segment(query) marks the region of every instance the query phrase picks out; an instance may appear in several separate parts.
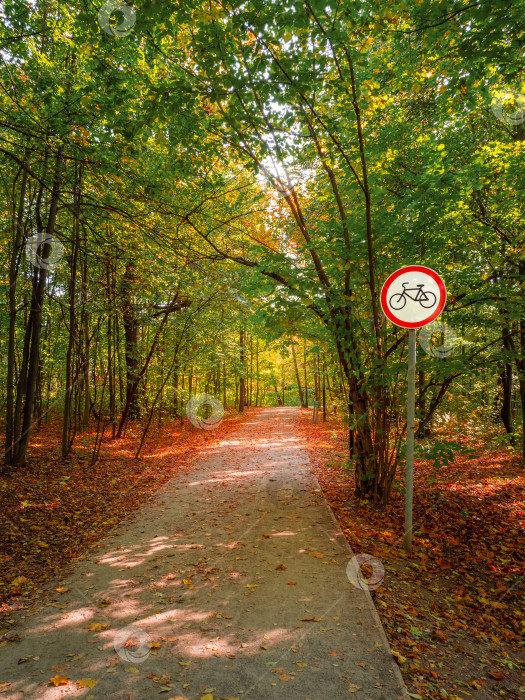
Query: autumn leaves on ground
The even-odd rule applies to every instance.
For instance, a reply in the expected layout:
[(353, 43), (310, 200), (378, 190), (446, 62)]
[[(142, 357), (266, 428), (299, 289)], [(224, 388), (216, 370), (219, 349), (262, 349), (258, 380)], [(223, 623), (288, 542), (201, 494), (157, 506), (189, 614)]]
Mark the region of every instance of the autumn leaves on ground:
[[(412, 698), (519, 697), (525, 692), (524, 657), (521, 639), (524, 618), (522, 605), (524, 548), (523, 535), (524, 512), (523, 493), (525, 478), (516, 458), (509, 451), (491, 452), (472, 443), (476, 456), (457, 458), (451, 466), (435, 471), (430, 463), (419, 462), (416, 469), (414, 554), (408, 557), (402, 550), (403, 512), (402, 483), (397, 484), (391, 504), (385, 512), (352, 497), (352, 471), (346, 468), (346, 437), (339, 420), (312, 425), (310, 411), (303, 411), (297, 424), (323, 490), (354, 552), (370, 553), (380, 560), (387, 571), (382, 585), (373, 592), (375, 603)], [(91, 467), (91, 445), (95, 436), (86, 432), (70, 460), (60, 460), (55, 447), (59, 426), (51, 421), (36, 435), (27, 469), (12, 472), (2, 481), (1, 586), (3, 609), (0, 646), (17, 639), (10, 615), (38, 592), (40, 586), (59, 572), (63, 575), (73, 560), (95, 544), (103, 534), (148, 498), (204, 445), (234, 430), (252, 413), (253, 409), (241, 416), (231, 413), (215, 431), (198, 430), (187, 424), (169, 423), (151, 437), (140, 459), (133, 458), (138, 436), (131, 427), (124, 439), (105, 443), (100, 460)]]
[(354, 552), (370, 553), (382, 562), (386, 571), (384, 582), (373, 594), (376, 606), (412, 697), (430, 698), (443, 696), (488, 698), (495, 697), (520, 698), (525, 692), (523, 633), (525, 615), (523, 605), (523, 566), (525, 559), (524, 525), (525, 517), (524, 492), (525, 476), (518, 459), (505, 451), (489, 451), (480, 444), (471, 444), (475, 457), (459, 457), (449, 466), (434, 471), (431, 462), (416, 462), (414, 493), (414, 554), (408, 557), (403, 550), (403, 497), (400, 483), (385, 511), (352, 498), (353, 473), (345, 469), (347, 436), (338, 421), (313, 426), (308, 414), (303, 414), (301, 425), (320, 484)]

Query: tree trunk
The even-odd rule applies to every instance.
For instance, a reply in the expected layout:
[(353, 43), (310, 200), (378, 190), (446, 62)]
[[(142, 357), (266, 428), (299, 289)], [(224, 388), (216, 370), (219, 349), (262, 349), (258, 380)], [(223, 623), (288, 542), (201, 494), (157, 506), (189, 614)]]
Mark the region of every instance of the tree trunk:
[(513, 386), (512, 375), (512, 366), (506, 363), (500, 376), (503, 394), (500, 415), (501, 419), (506, 431), (511, 437), (511, 444), (514, 444), (514, 440), (513, 436), (514, 432), (512, 418), (512, 390)]
[(126, 374), (126, 392), (125, 405), (127, 408), (126, 412), (130, 419), (138, 419), (140, 416), (140, 407), (138, 401), (138, 396), (136, 392), (132, 391), (138, 375), (139, 355), (138, 341), (139, 325), (136, 315), (135, 308), (132, 298), (132, 292), (135, 281), (135, 264), (132, 262), (127, 262), (121, 286), (123, 324), (124, 328)]
[[(510, 438), (510, 444), (514, 446), (515, 440), (512, 413), (512, 400), (513, 386), (512, 365), (509, 360), (505, 365), (501, 374), (501, 378), (503, 394), (502, 406), (501, 407), (500, 416), (506, 431)], [(502, 331), (502, 337), (505, 350), (510, 353), (512, 350), (512, 344), (511, 335), (509, 327), (505, 326)]]
[(83, 406), (81, 423), (84, 430), (88, 429), (91, 403), (90, 390), (90, 346), (89, 323), (89, 316), (87, 307), (88, 299), (88, 271), (87, 238), (84, 233), (83, 246), (81, 282), (82, 286), (81, 293), (82, 302), (81, 321), (82, 330), (81, 334), (82, 340), (82, 372)]
[[(60, 194), (60, 181), (63, 159), (63, 147), (61, 146), (58, 151), (55, 163), (55, 171), (47, 224), (45, 231), (46, 236), (39, 265), (34, 266), (31, 307), (28, 330), (31, 335), (31, 341), (28, 361), (25, 402), (21, 436), (14, 452), (13, 465), (18, 466), (24, 466), (26, 461), (26, 455), (32, 428), (35, 395), (40, 356), (40, 343), (42, 328), (42, 315), (45, 291), (47, 283), (47, 264), (51, 251), (50, 239), (54, 234)], [(39, 234), (44, 233), (43, 228), (39, 225)]]
[(250, 366), (249, 389), (249, 397), (248, 404), (251, 408), (252, 404), (253, 384), (253, 354), (254, 356), (253, 349), (253, 337), (250, 337)]
[(304, 390), (305, 408), (308, 408), (309, 402), (308, 394), (307, 371), (307, 364), (306, 343), (305, 339), (303, 349), (303, 357), (304, 379)]
[(22, 177), (20, 185), (20, 190), (18, 208), (15, 215), (15, 190), (16, 178), (13, 184), (13, 211), (12, 244), (9, 271), (9, 326), (8, 341), (6, 415), (4, 460), (6, 464), (10, 464), (12, 460), (13, 442), (15, 432), (14, 427), (14, 405), (16, 349), (15, 345), (17, 312), (16, 295), (16, 286), (18, 274), (18, 267), (19, 253), (23, 244), (24, 226), (24, 210), (27, 180), (27, 171), (22, 168)]
[(106, 262), (107, 266), (107, 273), (106, 277), (107, 283), (108, 305), (107, 330), (107, 364), (110, 418), (112, 433), (112, 438), (115, 438), (116, 432), (116, 383), (115, 360), (115, 336), (113, 324), (114, 319), (113, 306), (114, 298), (113, 273), (111, 260), (109, 255)]
[(75, 190), (74, 212), (69, 291), (69, 335), (66, 356), (65, 379), (65, 392), (64, 401), (61, 452), (62, 458), (67, 458), (71, 447), (70, 432), (73, 379), (72, 374), (73, 355), (75, 342), (77, 334), (76, 309), (76, 281), (79, 239), (79, 224), (81, 175), (77, 174), (78, 179)]
[(239, 405), (238, 410), (241, 414), (244, 410), (245, 402), (245, 378), (244, 355), (244, 331), (242, 328), (239, 335), (240, 353), (239, 357), (240, 359), (240, 366), (239, 389)]
[[(174, 360), (174, 373), (173, 390), (174, 388), (173, 397), (173, 414), (175, 418), (179, 416), (179, 361), (176, 353)], [(176, 352), (178, 353), (178, 348)]]
[(227, 406), (227, 394), (226, 373), (226, 362), (224, 358), (223, 361), (223, 406), (225, 410)]
[(257, 339), (256, 344), (256, 393), (255, 404), (256, 408), (258, 406), (259, 394), (259, 339)]
[(292, 354), (297, 383), (299, 396), (300, 400), (300, 404), (302, 408), (305, 408), (306, 406), (304, 399), (303, 389), (302, 389), (299, 371), (295, 349), (294, 343), (292, 341), (291, 348)]
[(138, 373), (133, 383), (129, 389), (127, 399), (118, 428), (116, 436), (118, 438), (122, 437), (122, 432), (128, 418), (131, 414), (131, 408), (136, 397), (138, 388), (141, 381), (144, 377), (157, 346), (160, 337), (164, 329), (165, 325), (174, 306), (179, 291), (177, 291), (172, 301), (166, 308), (160, 324), (156, 331), (146, 359), (141, 369)]

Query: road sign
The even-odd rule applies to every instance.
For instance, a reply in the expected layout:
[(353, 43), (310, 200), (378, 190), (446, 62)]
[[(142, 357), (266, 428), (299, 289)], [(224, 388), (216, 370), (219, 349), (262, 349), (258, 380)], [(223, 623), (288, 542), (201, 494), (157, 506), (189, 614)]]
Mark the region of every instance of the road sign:
[(318, 401), (314, 401), (314, 407), (318, 407), (319, 406), (319, 402)]
[(381, 293), (381, 304), (383, 311), (389, 320), (396, 325), (404, 328), (415, 329), (426, 325), (437, 318), (441, 313), (446, 303), (446, 291), (444, 282), (435, 271), (427, 267), (419, 265), (403, 267), (390, 275), (383, 286)]
[(408, 329), (407, 417), (406, 467), (405, 474), (405, 520), (404, 547), (407, 552), (412, 552), (413, 510), (413, 479), (415, 424), (415, 386), (416, 364), (416, 328), (427, 325), (440, 315), (446, 303), (446, 291), (444, 282), (434, 270), (419, 264), (402, 268), (391, 274), (384, 284), (381, 293), (381, 305), (384, 313), (389, 320), (396, 325)]

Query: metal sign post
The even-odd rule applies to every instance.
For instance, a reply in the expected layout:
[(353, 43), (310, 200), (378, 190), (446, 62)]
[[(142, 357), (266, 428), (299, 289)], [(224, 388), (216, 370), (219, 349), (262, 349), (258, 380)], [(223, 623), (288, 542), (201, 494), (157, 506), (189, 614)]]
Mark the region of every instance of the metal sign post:
[(413, 515), (413, 488), (415, 425), (415, 388), (416, 366), (416, 329), (426, 325), (438, 317), (444, 308), (446, 300), (446, 291), (444, 283), (440, 276), (429, 268), (418, 265), (401, 268), (388, 277), (381, 291), (381, 304), (383, 311), (389, 320), (396, 325), (408, 329), (409, 347), (408, 352), (407, 395), (407, 429), (406, 452), (405, 493), (405, 519), (404, 548), (408, 553), (412, 553)]
[(319, 403), (318, 401), (314, 401), (313, 414), (313, 424), (318, 424), (318, 411)]
[(416, 329), (410, 329), (408, 333), (409, 337), (408, 363), (407, 384), (407, 436), (406, 449), (405, 502), (405, 517), (404, 550), (410, 553), (412, 552), (412, 535), (413, 525), (412, 521), (413, 505), (413, 478), (414, 456), (415, 410), (415, 391), (416, 369)]

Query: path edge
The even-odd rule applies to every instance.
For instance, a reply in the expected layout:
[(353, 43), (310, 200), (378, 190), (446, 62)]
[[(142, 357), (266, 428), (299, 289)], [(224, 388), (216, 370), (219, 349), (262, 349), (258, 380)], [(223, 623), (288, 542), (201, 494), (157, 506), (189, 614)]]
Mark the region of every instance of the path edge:
[[(394, 675), (399, 687), (400, 696), (406, 700), (410, 700), (410, 696), (399, 668), (393, 658), (392, 649), (389, 642), (368, 588), (364, 590), (367, 605), (372, 615), (373, 620), (377, 623), (382, 643), (390, 658)], [(347, 539), (342, 531), (341, 527), (337, 519), (324, 494), (310, 459), (308, 455), (311, 476), (316, 486), (323, 498), (326, 507), (337, 530), (341, 535), (344, 542), (344, 546), (351, 556), (355, 555)]]

